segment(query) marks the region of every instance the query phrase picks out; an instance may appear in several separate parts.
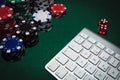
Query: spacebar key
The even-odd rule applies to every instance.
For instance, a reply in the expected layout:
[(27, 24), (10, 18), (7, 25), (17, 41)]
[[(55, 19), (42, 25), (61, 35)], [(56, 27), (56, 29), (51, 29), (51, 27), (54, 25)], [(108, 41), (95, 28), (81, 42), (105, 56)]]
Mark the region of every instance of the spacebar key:
[(74, 61), (78, 58), (78, 54), (74, 51), (68, 47), (65, 47), (63, 51), (62, 51), (64, 55), (65, 55), (69, 58)]

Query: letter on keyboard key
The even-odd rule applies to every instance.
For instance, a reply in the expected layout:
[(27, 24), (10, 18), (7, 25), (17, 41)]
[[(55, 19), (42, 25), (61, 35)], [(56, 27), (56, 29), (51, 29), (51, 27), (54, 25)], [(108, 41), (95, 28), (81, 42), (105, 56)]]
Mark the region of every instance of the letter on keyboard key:
[(89, 59), (89, 57), (91, 54), (92, 53), (87, 50), (85, 49), (80, 53), (81, 55), (82, 56), (87, 59), (88, 57)]
[(98, 55), (100, 51), (100, 48), (99, 48), (95, 46), (91, 49), (91, 52), (95, 54), (96, 55)]
[(104, 51), (98, 56), (105, 61), (110, 57), (110, 55)]
[(67, 65), (65, 65), (68, 70), (72, 71), (76, 68), (76, 64), (73, 62), (69, 60), (66, 64)]
[(109, 66), (107, 62), (101, 61), (101, 63), (97, 66), (104, 71), (106, 71), (107, 70)]
[(98, 80), (96, 79), (89, 75), (88, 75), (82, 80)]
[(105, 73), (99, 70), (95, 73), (94, 77), (95, 76), (98, 80), (104, 80), (104, 79), (106, 75)]
[(68, 72), (67, 71), (64, 67), (59, 67), (57, 71), (54, 73), (61, 79), (63, 79)]
[(89, 36), (84, 33), (80, 33), (80, 34), (83, 38), (87, 38)]
[(85, 40), (80, 36), (76, 36), (74, 40), (76, 42), (79, 44), (80, 44)]
[(108, 74), (114, 78), (116, 78), (118, 76), (119, 72), (119, 71), (114, 68), (111, 67), (109, 71), (108, 70)]
[(83, 47), (87, 48), (85, 49), (90, 49), (90, 48), (92, 45), (93, 44), (87, 41), (84, 41), (82, 45), (83, 45)]
[(77, 79), (74, 75), (70, 74), (68, 74), (65, 78), (64, 80), (77, 80)]
[(78, 54), (74, 51), (71, 49), (67, 47), (66, 47), (64, 51), (63, 50), (63, 54), (70, 58), (70, 59), (74, 61), (78, 58)]
[(102, 43), (98, 42), (96, 43), (98, 44), (96, 44), (99, 48), (104, 49), (105, 47)]
[(62, 64), (63, 65), (69, 60), (64, 54), (60, 53), (56, 56), (56, 60)]
[(105, 51), (112, 55), (114, 54), (114, 51), (109, 48), (106, 48)]
[(74, 41), (71, 41), (69, 44), (70, 49), (71, 48), (78, 53), (82, 50), (83, 47)]
[(89, 63), (85, 69), (87, 71), (92, 74), (93, 74), (93, 73), (96, 69), (96, 68), (93, 64)]
[(87, 64), (87, 60), (81, 57), (79, 57), (79, 58), (76, 62), (79, 66), (83, 67)]
[(96, 56), (95, 55), (91, 55), (93, 56), (88, 60), (95, 65), (99, 62), (100, 59)]
[(109, 62), (108, 63), (115, 67), (118, 65), (119, 61), (113, 57), (109, 60)]
[(77, 67), (74, 72), (75, 75), (81, 79), (82, 79), (82, 77), (86, 74), (85, 70), (80, 67)]
[(55, 60), (53, 60), (53, 61), (49, 63), (47, 67), (49, 68), (47, 69), (49, 69), (53, 72), (61, 65)]

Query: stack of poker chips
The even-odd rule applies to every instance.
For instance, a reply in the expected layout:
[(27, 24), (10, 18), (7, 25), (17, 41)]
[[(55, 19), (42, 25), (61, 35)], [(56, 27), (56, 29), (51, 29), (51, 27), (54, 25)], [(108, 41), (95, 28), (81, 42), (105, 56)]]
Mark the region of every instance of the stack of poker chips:
[(107, 34), (108, 28), (108, 20), (104, 18), (105, 19), (101, 19), (98, 23), (99, 28), (98, 32), (100, 35), (104, 35)]
[(32, 17), (34, 18), (32, 19), (38, 23), (37, 30), (40, 31), (47, 32), (51, 30), (52, 28), (52, 17), (49, 11), (45, 10), (39, 10), (35, 12)]
[(14, 12), (12, 8), (11, 8), (7, 6), (4, 5), (0, 6), (0, 40), (9, 35), (11, 35), (15, 33), (15, 29), (14, 26), (16, 23), (16, 22), (13, 17), (13, 12)]
[(11, 7), (12, 9), (13, 7), (14, 13), (14, 17), (16, 20), (17, 21), (21, 20), (22, 19), (26, 19), (31, 18), (29, 17), (33, 14), (30, 13), (30, 8), (31, 10), (30, 5), (30, 0), (7, 0), (7, 5)]
[(14, 35), (12, 36), (8, 36), (5, 38), (3, 38), (0, 44), (0, 49), (2, 53), (2, 56), (6, 61), (15, 62), (21, 59), (22, 55), (23, 56), (25, 52), (24, 43), (23, 45), (23, 40), (19, 38)]
[[(52, 17), (62, 17), (66, 12), (66, 7), (62, 4), (59, 6), (55, 6), (54, 4), (54, 0), (0, 0), (0, 50), (2, 53), (2, 57), (6, 60), (12, 62), (19, 61), (25, 52), (25, 48), (29, 48), (35, 46), (39, 41), (38, 32), (47, 32), (51, 30), (52, 28)], [(54, 9), (50, 8), (53, 7), (54, 7)]]
[(37, 25), (38, 30), (37, 28), (38, 32), (40, 31), (45, 32), (46, 32), (50, 31), (52, 28), (52, 20), (51, 22), (52, 18), (52, 17), (49, 10), (50, 6), (50, 4), (51, 4), (55, 1), (50, 0), (52, 1), (48, 0), (33, 0), (33, 5), (32, 3), (33, 7), (32, 9), (33, 9), (32, 13), (33, 11), (33, 16), (32, 17), (35, 22), (37, 22), (38, 26)]
[(16, 35), (21, 38), (23, 39), (24, 44), (26, 48), (35, 46), (39, 41), (37, 30), (37, 28), (34, 21), (30, 20), (23, 20), (19, 21), (19, 23), (15, 25), (16, 31)]

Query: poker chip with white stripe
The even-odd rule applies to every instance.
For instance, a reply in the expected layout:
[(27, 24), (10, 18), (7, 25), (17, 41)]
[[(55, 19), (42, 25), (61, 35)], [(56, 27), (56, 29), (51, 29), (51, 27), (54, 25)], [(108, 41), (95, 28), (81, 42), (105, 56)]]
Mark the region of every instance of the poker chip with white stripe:
[(51, 22), (52, 18), (52, 17), (49, 11), (45, 10), (40, 10), (36, 11), (33, 15), (34, 16), (32, 16), (35, 21), (40, 23), (41, 24), (48, 23), (46, 22)]

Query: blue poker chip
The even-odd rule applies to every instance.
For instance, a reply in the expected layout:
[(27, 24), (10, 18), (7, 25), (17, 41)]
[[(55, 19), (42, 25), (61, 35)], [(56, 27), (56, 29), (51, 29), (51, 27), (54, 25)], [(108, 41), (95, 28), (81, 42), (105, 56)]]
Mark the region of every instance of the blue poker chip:
[(0, 0), (0, 6), (3, 5), (5, 5), (6, 4), (6, 0)]
[(23, 49), (23, 40), (19, 38), (14, 35), (13, 36), (9, 36), (3, 39), (0, 44), (0, 50), (3, 52), (7, 53), (11, 53), (17, 51), (21, 51), (19, 50)]

